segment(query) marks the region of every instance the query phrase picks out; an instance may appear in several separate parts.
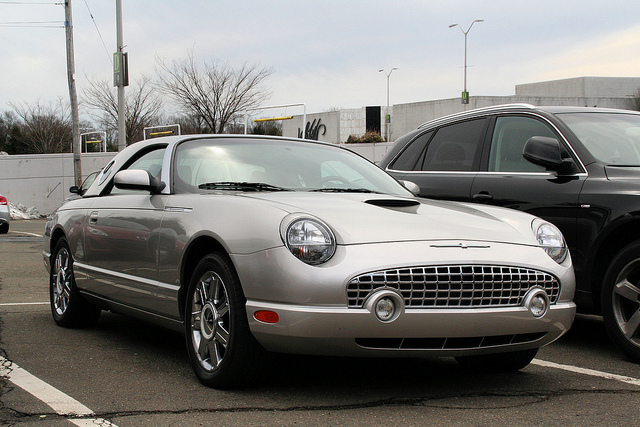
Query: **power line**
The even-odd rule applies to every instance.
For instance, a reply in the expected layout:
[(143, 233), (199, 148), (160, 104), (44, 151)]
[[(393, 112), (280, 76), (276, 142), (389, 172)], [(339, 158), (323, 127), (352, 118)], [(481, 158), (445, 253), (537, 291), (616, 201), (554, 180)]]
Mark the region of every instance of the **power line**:
[(109, 51), (105, 43), (101, 33), (99, 29), (92, 13), (87, 2), (87, 0), (83, 0), (87, 8), (92, 21), (100, 38), (110, 63), (113, 63), (113, 60)]
[(10, 1), (0, 0), (0, 4), (5, 4), (26, 5), (64, 5), (64, 3), (62, 2), (32, 2), (14, 1)]
[(19, 21), (15, 22), (0, 22), (0, 27), (15, 27), (32, 28), (36, 27), (47, 28), (64, 28), (64, 23), (61, 21)]

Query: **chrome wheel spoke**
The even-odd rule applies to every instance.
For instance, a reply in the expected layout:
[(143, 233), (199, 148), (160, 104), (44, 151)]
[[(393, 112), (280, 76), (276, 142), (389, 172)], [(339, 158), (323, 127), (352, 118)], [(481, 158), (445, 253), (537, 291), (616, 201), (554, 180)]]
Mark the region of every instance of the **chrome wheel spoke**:
[(217, 307), (218, 314), (220, 318), (221, 318), (226, 315), (229, 311), (229, 306), (227, 302), (225, 300), (225, 302)]
[(638, 330), (640, 326), (640, 310), (636, 310), (635, 312), (627, 322), (621, 325), (621, 328), (627, 339), (633, 339), (637, 334)]
[(626, 278), (621, 281), (615, 285), (614, 290), (615, 295), (619, 296), (626, 299), (637, 303), (640, 299), (640, 289), (626, 279)]
[(214, 339), (218, 342), (226, 349), (226, 348), (228, 344), (229, 337), (229, 333), (227, 330), (223, 329), (222, 325), (219, 325)]

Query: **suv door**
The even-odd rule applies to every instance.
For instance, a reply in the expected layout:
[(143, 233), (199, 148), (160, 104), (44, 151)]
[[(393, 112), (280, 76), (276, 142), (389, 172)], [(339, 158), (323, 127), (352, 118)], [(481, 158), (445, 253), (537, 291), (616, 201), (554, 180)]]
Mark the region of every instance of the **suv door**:
[[(506, 115), (492, 118), (491, 131), (487, 139), (488, 147), (482, 160), (481, 172), (476, 175), (471, 188), (471, 199), (477, 202), (521, 210), (546, 219), (560, 228), (570, 248), (575, 244), (579, 195), (587, 175), (567, 144), (551, 123), (541, 117), (520, 115)], [(524, 143), (533, 136), (539, 136), (555, 138), (561, 143), (567, 155), (571, 155), (575, 163), (571, 170), (559, 173), (547, 171), (542, 167), (529, 162), (522, 155)]]
[(428, 129), (417, 135), (388, 167), (388, 171), (398, 179), (412, 181), (420, 187), (420, 196), (429, 198), (462, 201), (469, 201), (471, 185), (480, 165), (482, 146), (487, 127), (488, 119), (481, 118), (450, 124), (434, 129)]

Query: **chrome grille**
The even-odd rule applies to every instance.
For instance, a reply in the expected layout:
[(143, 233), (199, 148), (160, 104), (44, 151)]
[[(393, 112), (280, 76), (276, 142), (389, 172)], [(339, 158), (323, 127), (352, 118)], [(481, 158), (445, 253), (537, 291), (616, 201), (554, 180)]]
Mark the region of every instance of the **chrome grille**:
[(406, 308), (415, 308), (432, 307), (436, 308), (459, 307), (496, 307), (517, 306), (521, 304), (527, 291), (536, 286), (545, 289), (552, 304), (557, 301), (560, 291), (559, 281), (550, 274), (532, 269), (502, 266), (472, 265), (456, 265), (454, 266), (435, 266), (392, 269), (363, 274), (352, 279), (347, 286), (348, 307), (361, 308), (364, 302), (373, 291), (381, 289), (392, 289), (398, 291), (403, 297)]

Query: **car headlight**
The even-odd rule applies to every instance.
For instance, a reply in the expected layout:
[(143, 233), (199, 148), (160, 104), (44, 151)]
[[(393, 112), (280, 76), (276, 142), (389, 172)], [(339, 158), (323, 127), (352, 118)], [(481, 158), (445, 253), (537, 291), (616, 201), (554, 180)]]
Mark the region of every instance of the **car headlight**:
[(281, 225), (281, 235), (284, 243), (291, 253), (299, 259), (307, 264), (316, 265), (326, 262), (334, 255), (336, 247), (336, 239), (329, 227), (318, 219), (293, 215), (285, 218)]
[(532, 229), (540, 246), (553, 260), (560, 264), (566, 259), (569, 252), (562, 234), (558, 228), (552, 224), (540, 219), (535, 219), (532, 223)]

